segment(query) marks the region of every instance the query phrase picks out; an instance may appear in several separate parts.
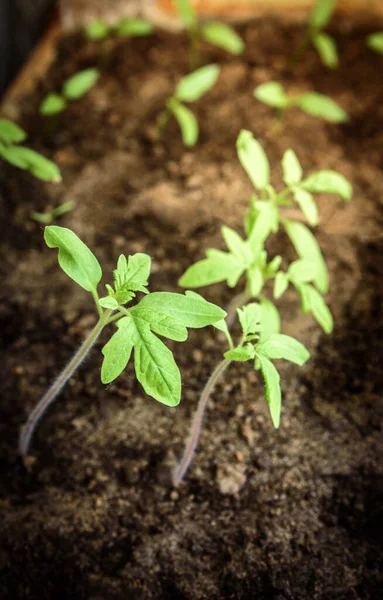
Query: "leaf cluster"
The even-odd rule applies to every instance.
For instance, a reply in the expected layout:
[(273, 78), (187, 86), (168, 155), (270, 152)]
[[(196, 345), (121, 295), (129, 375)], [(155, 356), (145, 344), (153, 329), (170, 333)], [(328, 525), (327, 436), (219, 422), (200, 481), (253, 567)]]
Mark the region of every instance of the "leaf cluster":
[(89, 68), (78, 72), (67, 79), (64, 83), (61, 93), (51, 93), (46, 96), (42, 102), (39, 109), (40, 113), (45, 116), (52, 116), (63, 112), (67, 106), (68, 102), (77, 100), (86, 94), (96, 83), (100, 75), (99, 69), (94, 68)]
[(27, 138), (26, 132), (13, 122), (7, 119), (0, 119), (0, 157), (14, 166), (28, 171), (36, 177), (45, 181), (54, 182), (61, 182), (61, 174), (59, 169), (54, 163), (37, 152), (20, 144)]
[(96, 18), (90, 21), (85, 28), (85, 36), (92, 41), (101, 41), (113, 35), (120, 37), (140, 37), (152, 34), (154, 29), (152, 24), (148, 21), (144, 19), (136, 17), (137, 18), (124, 18), (112, 25), (110, 25), (100, 18)]

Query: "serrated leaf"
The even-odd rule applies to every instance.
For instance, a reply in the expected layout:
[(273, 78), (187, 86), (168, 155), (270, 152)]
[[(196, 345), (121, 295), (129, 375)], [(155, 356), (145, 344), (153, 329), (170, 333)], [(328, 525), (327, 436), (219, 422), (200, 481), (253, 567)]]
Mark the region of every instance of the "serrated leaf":
[(27, 136), (26, 132), (22, 129), (14, 122), (8, 119), (0, 118), (0, 139), (6, 144), (20, 143), (25, 140)]
[(258, 297), (263, 287), (264, 283), (264, 279), (262, 271), (259, 266), (253, 266), (247, 269), (247, 279), (250, 295), (253, 297)]
[(129, 361), (133, 347), (136, 332), (131, 317), (123, 317), (117, 324), (118, 330), (113, 335), (108, 342), (102, 349), (102, 353), (104, 357), (101, 370), (101, 379), (102, 383), (107, 384), (115, 380), (125, 369)]
[(46, 96), (40, 106), (39, 109), (40, 114), (47, 116), (51, 116), (57, 114), (58, 114), (64, 110), (67, 104), (66, 100), (60, 95), (55, 93), (51, 93)]
[(294, 338), (290, 336), (282, 334), (272, 334), (267, 340), (261, 343), (256, 346), (256, 352), (260, 353), (270, 359), (283, 359), (292, 362), (301, 366), (307, 361), (310, 356), (310, 354), (304, 345)]
[(86, 25), (85, 30), (85, 35), (88, 39), (92, 41), (96, 41), (104, 39), (109, 35), (110, 31), (110, 27), (101, 18), (95, 18)]
[(309, 22), (311, 28), (319, 30), (325, 27), (328, 23), (331, 17), (334, 7), (336, 0), (317, 0), (315, 5), (310, 15)]
[(298, 286), (297, 287), (302, 299), (302, 308), (304, 313), (312, 312), (314, 317), (325, 332), (326, 333), (331, 333), (333, 329), (333, 317), (322, 295), (312, 286), (309, 284), (305, 283)]
[(308, 282), (313, 281), (315, 277), (315, 268), (311, 262), (307, 260), (303, 259), (299, 259), (290, 264), (287, 274), (289, 280), (290, 280), (296, 284)]
[(276, 275), (274, 282), (274, 289), (273, 294), (275, 299), (277, 299), (281, 297), (287, 289), (289, 284), (289, 282), (288, 278), (285, 273), (279, 271)]
[(267, 340), (271, 334), (279, 333), (281, 328), (280, 317), (278, 310), (272, 302), (265, 298), (261, 298), (260, 301), (261, 312), (260, 323), (261, 327), (260, 332), (260, 340), (263, 341)]
[(138, 306), (132, 309), (131, 314), (145, 320), (149, 325), (152, 331), (157, 334), (172, 340), (181, 342), (186, 340), (188, 336), (187, 328), (179, 321), (170, 316), (164, 315), (156, 311), (157, 312), (140, 307), (141, 302)]
[(290, 149), (285, 151), (282, 160), (283, 180), (287, 186), (291, 186), (300, 182), (302, 178), (302, 168), (298, 159), (294, 151)]
[(118, 306), (118, 301), (114, 298), (110, 296), (106, 296), (99, 299), (99, 304), (104, 308), (111, 309), (115, 310)]
[(196, 12), (192, 3), (191, 0), (174, 0), (177, 7), (178, 13), (187, 29), (197, 24), (197, 17)]
[(220, 67), (215, 64), (211, 64), (202, 67), (183, 77), (176, 86), (174, 97), (180, 102), (193, 102), (199, 99), (203, 96), (213, 87), (217, 80), (220, 73)]
[(348, 180), (343, 175), (331, 170), (324, 170), (313, 174), (304, 180), (301, 185), (305, 189), (314, 193), (332, 193), (340, 195), (346, 202), (352, 198), (352, 187)]
[(277, 108), (283, 109), (288, 106), (288, 97), (283, 86), (279, 82), (273, 81), (261, 84), (254, 89), (253, 94), (256, 99), (270, 106)]
[(65, 97), (69, 100), (74, 100), (78, 99), (87, 93), (95, 84), (100, 76), (100, 72), (94, 68), (90, 68), (81, 71), (75, 74), (66, 80), (63, 87), (63, 93)]
[(250, 344), (245, 344), (244, 346), (240, 346), (229, 350), (224, 353), (225, 358), (229, 359), (229, 360), (241, 362), (245, 362), (249, 360), (254, 359), (255, 353), (254, 347)]
[(312, 37), (312, 41), (322, 61), (327, 67), (332, 68), (336, 68), (339, 64), (338, 54), (335, 42), (331, 36), (325, 33), (321, 32), (316, 34)]
[(237, 309), (238, 317), (242, 328), (243, 334), (245, 337), (251, 334), (256, 333), (260, 331), (261, 309), (260, 305), (257, 303), (250, 303), (243, 307)]
[(243, 240), (239, 234), (234, 230), (227, 226), (223, 226), (221, 230), (222, 235), (227, 246), (231, 253), (235, 255), (244, 265), (249, 265), (252, 259), (252, 253), (249, 246), (247, 242)]
[(240, 55), (245, 49), (245, 43), (233, 28), (224, 23), (214, 22), (203, 24), (199, 29), (200, 37), (206, 41), (235, 55)]
[(301, 109), (308, 114), (334, 123), (343, 123), (349, 120), (348, 114), (333, 100), (327, 96), (316, 92), (309, 92), (301, 95), (296, 102)]
[(197, 142), (199, 134), (199, 127), (197, 119), (189, 109), (174, 98), (171, 98), (168, 102), (168, 107), (177, 121), (180, 128), (183, 142), (186, 147), (191, 147)]
[(259, 361), (262, 374), (264, 378), (266, 388), (265, 395), (274, 428), (277, 429), (280, 424), (281, 401), (280, 377), (277, 370), (270, 360), (261, 354), (256, 356)]
[(151, 269), (151, 257), (144, 253), (136, 253), (136, 254), (128, 256), (128, 260), (124, 255), (120, 255), (114, 275), (117, 292), (121, 289), (136, 291), (142, 291), (147, 294), (146, 285), (147, 285)]
[(270, 169), (267, 157), (260, 143), (256, 140), (251, 132), (246, 130), (242, 130), (239, 135), (236, 141), (238, 158), (253, 184), (256, 189), (263, 190), (269, 183), (269, 177)]
[(300, 188), (295, 188), (293, 191), (294, 199), (298, 204), (308, 222), (312, 226), (316, 226), (318, 222), (318, 209), (315, 201), (311, 193), (304, 189)]
[(49, 248), (58, 248), (58, 262), (64, 272), (84, 289), (90, 292), (95, 292), (98, 284), (102, 276), (102, 271), (98, 261), (91, 251), (80, 239), (74, 232), (66, 228), (55, 226), (47, 226), (44, 231), (44, 239)]
[(233, 288), (246, 267), (239, 263), (237, 258), (231, 254), (214, 250), (210, 250), (207, 258), (197, 262), (187, 269), (180, 279), (178, 283), (181, 287), (188, 288), (195, 288), (202, 287), (223, 281), (228, 280), (232, 283), (234, 283)]
[(119, 305), (123, 305), (127, 303), (133, 298), (137, 295), (134, 292), (126, 290), (119, 290), (115, 293), (115, 297)]
[(377, 32), (370, 34), (367, 38), (367, 46), (371, 49), (378, 53), (383, 54), (383, 32)]
[(287, 233), (299, 257), (311, 263), (314, 273), (313, 281), (318, 288), (322, 293), (326, 293), (328, 289), (328, 271), (318, 243), (315, 237), (307, 227), (301, 223), (294, 221), (285, 220), (284, 225)]
[(139, 37), (148, 35), (152, 34), (154, 29), (152, 24), (148, 21), (144, 19), (140, 18), (124, 18), (116, 24), (114, 30), (117, 36), (123, 37), (127, 36), (132, 37)]

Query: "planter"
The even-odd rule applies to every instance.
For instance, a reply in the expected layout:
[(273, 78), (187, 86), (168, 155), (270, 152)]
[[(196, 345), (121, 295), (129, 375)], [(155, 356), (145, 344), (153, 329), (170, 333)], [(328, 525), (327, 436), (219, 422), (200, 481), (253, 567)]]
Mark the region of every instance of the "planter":
[[(382, 59), (364, 47), (366, 30), (336, 37), (341, 59), (341, 70), (327, 71), (312, 51), (295, 67), (287, 59), (301, 38), (302, 30), (266, 20), (242, 28), (248, 48), (243, 57), (233, 58), (209, 47), (203, 48), (204, 61), (222, 64), (220, 80), (206, 97), (193, 105), (202, 129), (197, 148), (184, 150), (176, 124), (170, 121), (161, 144), (154, 142), (154, 121), (176, 81), (187, 71), (187, 38), (162, 33), (150, 38), (115, 42), (100, 82), (87, 96), (70, 106), (53, 129), (35, 115), (45, 93), (59, 88), (66, 76), (101, 61), (102, 45), (84, 42), (80, 35), (63, 38), (57, 49), (57, 59), (34, 93), (18, 100), (18, 112), (34, 146), (62, 167), (63, 184), (43, 184), (20, 171), (4, 166), (2, 239), (3, 267), (1, 318), (2, 347), (1, 446), (0, 592), (3, 598), (138, 599), (269, 599), (320, 600), (377, 599), (382, 591), (379, 525), (382, 515), (382, 424), (381, 369), (378, 342), (382, 338), (380, 235), (383, 177), (381, 165), (382, 91), (377, 75)], [(60, 223), (73, 229), (93, 249), (108, 273), (120, 253), (148, 252), (154, 260), (151, 288), (178, 291), (177, 278), (209, 247), (220, 244), (219, 226), (224, 222), (238, 229), (252, 189), (236, 158), (235, 141), (240, 128), (250, 128), (269, 154), (275, 184), (280, 183), (279, 161), (286, 147), (294, 148), (306, 172), (331, 167), (352, 180), (355, 196), (346, 208), (323, 196), (318, 237), (331, 271), (329, 302), (336, 322), (334, 335), (324, 336), (310, 316), (300, 317), (295, 293), (287, 294), (280, 303), (286, 331), (307, 344), (313, 357), (305, 368), (281, 367), (284, 405), (280, 431), (272, 430), (263, 396), (263, 385), (246, 365), (230, 369), (217, 387), (210, 402), (196, 459), (184, 483), (175, 491), (170, 485), (170, 471), (182, 449), (201, 386), (220, 358), (223, 347), (213, 331), (192, 332), (184, 345), (171, 343), (183, 375), (183, 400), (174, 411), (145, 396), (129, 368), (117, 383), (106, 388), (99, 382), (100, 352), (96, 349), (46, 416), (34, 440), (33, 457), (26, 470), (17, 455), (17, 433), (28, 412), (95, 322), (91, 300), (57, 268), (57, 254), (44, 246), (41, 226), (30, 220), (29, 213), (71, 199), (78, 204)], [(272, 136), (274, 112), (252, 98), (254, 86), (275, 78), (292, 90), (316, 89), (336, 99), (353, 117), (349, 124), (332, 126), (292, 108), (279, 137)], [(223, 306), (231, 299), (229, 291), (217, 285), (203, 291), (207, 298)], [(285, 250), (287, 240), (275, 237), (269, 248), (272, 255)]]

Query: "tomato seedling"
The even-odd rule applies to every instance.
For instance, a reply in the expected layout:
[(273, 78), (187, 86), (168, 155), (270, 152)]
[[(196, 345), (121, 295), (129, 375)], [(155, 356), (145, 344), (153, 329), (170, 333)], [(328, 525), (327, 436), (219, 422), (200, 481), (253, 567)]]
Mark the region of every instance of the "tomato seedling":
[(100, 71), (94, 68), (90, 68), (78, 72), (70, 77), (64, 83), (61, 93), (51, 93), (46, 96), (42, 102), (39, 109), (40, 113), (45, 116), (51, 116), (59, 114), (64, 111), (67, 106), (68, 102), (74, 101), (84, 96), (96, 83), (100, 75)]
[(335, 5), (336, 0), (317, 0), (310, 14), (307, 32), (302, 42), (295, 53), (295, 60), (299, 61), (311, 43), (317, 51), (324, 65), (330, 68), (336, 68), (339, 63), (338, 53), (334, 39), (330, 35), (323, 31), (330, 21)]
[(146, 20), (138, 17), (136, 18), (124, 18), (112, 25), (110, 25), (100, 18), (96, 18), (90, 21), (85, 28), (85, 36), (92, 41), (98, 41), (103, 40), (113, 35), (120, 37), (140, 37), (152, 34), (154, 29), (152, 24)]

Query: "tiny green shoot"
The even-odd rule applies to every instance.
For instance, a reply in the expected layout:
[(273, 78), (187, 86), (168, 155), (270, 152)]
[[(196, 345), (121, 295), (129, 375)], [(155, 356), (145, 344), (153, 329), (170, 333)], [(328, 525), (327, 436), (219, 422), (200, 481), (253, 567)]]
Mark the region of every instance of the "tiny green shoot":
[(56, 207), (52, 209), (45, 212), (31, 211), (30, 215), (32, 219), (42, 224), (49, 225), (62, 216), (73, 210), (77, 204), (73, 201), (67, 201)]
[(323, 64), (330, 68), (336, 68), (339, 63), (338, 53), (334, 39), (327, 33), (323, 31), (327, 26), (331, 18), (335, 6), (336, 0), (317, 0), (310, 14), (307, 32), (295, 54), (295, 60), (299, 61), (311, 43), (317, 51)]
[(25, 140), (27, 136), (26, 132), (13, 122), (7, 119), (0, 118), (0, 157), (14, 166), (28, 171), (34, 176), (44, 181), (53, 182), (61, 182), (61, 174), (57, 165), (37, 152), (20, 144)]
[(175, 118), (180, 128), (183, 142), (186, 147), (190, 147), (196, 144), (199, 136), (199, 127), (197, 119), (189, 108), (185, 106), (184, 102), (193, 102), (200, 99), (203, 96), (215, 85), (220, 73), (220, 66), (212, 64), (200, 68), (181, 79), (176, 86), (174, 94), (166, 100), (165, 110), (157, 117), (157, 136), (160, 140), (162, 136), (171, 115)]
[(367, 46), (374, 51), (380, 54), (383, 54), (383, 32), (376, 32), (371, 34), (366, 38)]
[(100, 75), (99, 69), (89, 68), (76, 73), (67, 79), (64, 83), (61, 93), (50, 93), (45, 97), (40, 106), (39, 111), (43, 116), (53, 116), (59, 114), (65, 110), (69, 102), (77, 100), (85, 95), (96, 83)]
[[(124, 371), (134, 350), (134, 365), (136, 377), (146, 393), (167, 406), (177, 406), (181, 395), (181, 376), (173, 354), (158, 336), (181, 342), (188, 338), (188, 328), (201, 328), (222, 320), (227, 315), (222, 309), (191, 292), (183, 294), (164, 292), (150, 293), (147, 286), (151, 268), (151, 258), (147, 254), (137, 253), (127, 257), (120, 254), (113, 276), (113, 285), (106, 284), (106, 296), (99, 297), (98, 286), (102, 277), (102, 269), (96, 257), (72, 230), (57, 226), (46, 226), (43, 236), (48, 247), (58, 249), (58, 261), (63, 271), (81, 287), (91, 294), (95, 302), (98, 314), (98, 321), (73, 357), (30, 414), (20, 436), (19, 451), (23, 457), (27, 454), (34, 431), (40, 419), (66, 383), (80, 365), (106, 326), (113, 323), (117, 326), (117, 330), (103, 347), (102, 352), (104, 357), (101, 369), (101, 381), (105, 384), (111, 383)], [(138, 293), (144, 296), (131, 306)]]
[(112, 25), (110, 25), (100, 18), (96, 18), (90, 21), (85, 28), (85, 36), (92, 41), (101, 41), (113, 35), (120, 37), (140, 37), (152, 34), (154, 29), (152, 24), (146, 20), (138, 17), (136, 18), (124, 18)]

